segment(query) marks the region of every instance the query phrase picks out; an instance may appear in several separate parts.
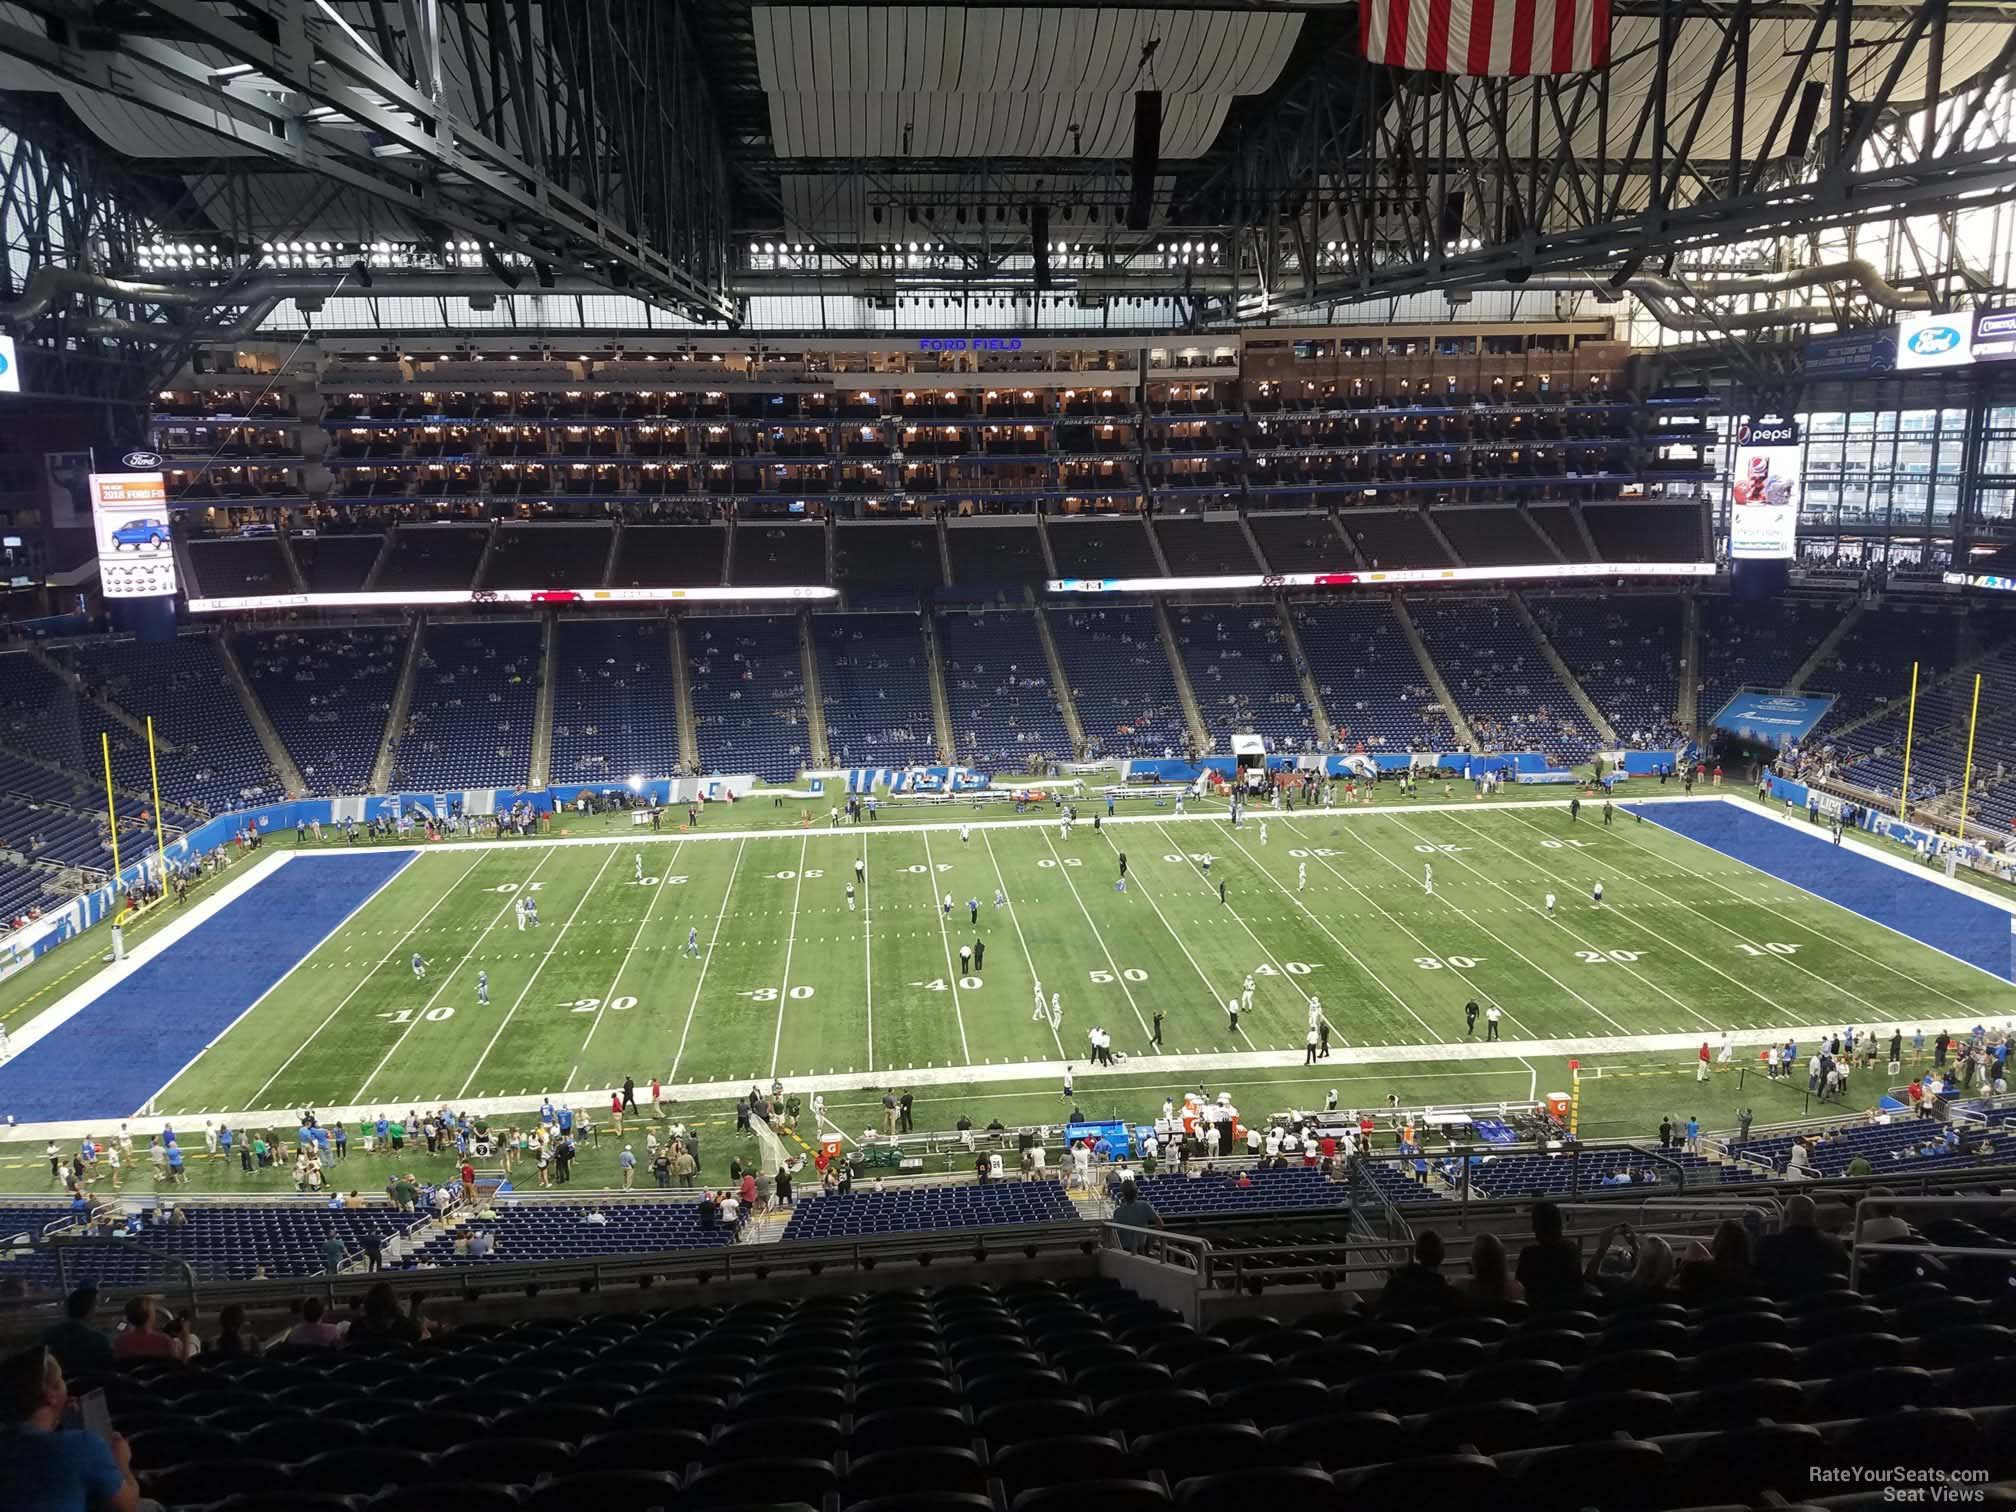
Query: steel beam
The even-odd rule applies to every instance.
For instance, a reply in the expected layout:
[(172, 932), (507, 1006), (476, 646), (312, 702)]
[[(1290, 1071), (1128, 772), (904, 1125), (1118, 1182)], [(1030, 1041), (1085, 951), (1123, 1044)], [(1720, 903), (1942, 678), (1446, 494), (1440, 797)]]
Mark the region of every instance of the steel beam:
[[(56, 77), (151, 109), (212, 133), (274, 164), (318, 175), (389, 201), (407, 217), (663, 303), (728, 319), (735, 309), (727, 290), (727, 184), (712, 135), (705, 83), (684, 32), (679, 0), (598, 0), (539, 8), (545, 34), (529, 38), (521, 25), (531, 8), (512, 7), (521, 28), (497, 32), (496, 94), (475, 93), (482, 121), (461, 118), (439, 87), (439, 30), (419, 19), (435, 8), (419, 3), (396, 26), (381, 4), (375, 24), (360, 32), (320, 0), (246, 0), (225, 9), (197, 0), (128, 0), (149, 26), (103, 29), (87, 0), (35, 0), (49, 24), (40, 30), (0, 23), (0, 52), (35, 64)], [(522, 138), (509, 146), (496, 134), (506, 99)], [(227, 78), (212, 59), (212, 50), (251, 70)], [(621, 92), (603, 73), (619, 66), (627, 72)], [(600, 103), (621, 122), (593, 114)]]

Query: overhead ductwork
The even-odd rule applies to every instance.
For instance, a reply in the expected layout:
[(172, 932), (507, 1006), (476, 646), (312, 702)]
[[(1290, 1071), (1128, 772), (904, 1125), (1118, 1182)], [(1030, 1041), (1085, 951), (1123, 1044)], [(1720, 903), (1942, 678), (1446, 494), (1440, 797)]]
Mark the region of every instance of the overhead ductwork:
[(1635, 274), (1620, 288), (1596, 274), (1535, 276), (1518, 284), (1500, 286), (1521, 291), (1593, 293), (1609, 302), (1622, 294), (1634, 295), (1662, 327), (1680, 333), (1711, 334), (1750, 331), (1833, 321), (1839, 312), (1811, 304), (1744, 312), (1693, 312), (1674, 308), (1681, 301), (1708, 301), (1747, 295), (1784, 293), (1843, 283), (1855, 283), (1871, 303), (1898, 313), (1930, 310), (1931, 297), (1923, 291), (1901, 289), (1887, 281), (1873, 264), (1856, 258), (1778, 273), (1684, 280), (1651, 274)]

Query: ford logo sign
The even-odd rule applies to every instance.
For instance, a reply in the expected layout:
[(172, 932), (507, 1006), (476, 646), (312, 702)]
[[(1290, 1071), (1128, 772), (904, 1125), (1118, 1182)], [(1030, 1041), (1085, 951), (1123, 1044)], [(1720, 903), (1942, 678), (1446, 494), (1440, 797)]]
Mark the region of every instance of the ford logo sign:
[(161, 468), (166, 460), (159, 453), (143, 450), (135, 450), (122, 455), (121, 466), (131, 470), (151, 470)]
[(1960, 331), (1953, 326), (1929, 326), (1913, 333), (1908, 339), (1907, 345), (1914, 354), (1927, 357), (1942, 355), (1956, 349), (1963, 340)]

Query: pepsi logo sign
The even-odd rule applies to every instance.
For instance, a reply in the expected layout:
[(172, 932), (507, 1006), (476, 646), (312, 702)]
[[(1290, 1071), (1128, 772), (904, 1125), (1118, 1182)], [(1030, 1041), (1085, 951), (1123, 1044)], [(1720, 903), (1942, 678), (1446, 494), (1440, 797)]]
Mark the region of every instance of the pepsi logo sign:
[(1768, 418), (1763, 420), (1749, 423), (1740, 428), (1739, 445), (1762, 447), (1782, 445), (1796, 445), (1800, 439), (1796, 423), (1774, 418)]
[(165, 460), (159, 453), (143, 450), (134, 450), (124, 454), (121, 459), (121, 465), (129, 470), (142, 471), (158, 469), (164, 465)]

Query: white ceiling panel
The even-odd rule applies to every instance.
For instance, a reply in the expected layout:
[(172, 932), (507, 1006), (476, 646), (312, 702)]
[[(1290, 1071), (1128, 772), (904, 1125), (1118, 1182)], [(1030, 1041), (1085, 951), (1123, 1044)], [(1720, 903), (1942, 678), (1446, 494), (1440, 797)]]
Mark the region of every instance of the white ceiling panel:
[[(1133, 151), (1133, 92), (1154, 86), (1165, 93), (1161, 156), (1192, 159), (1210, 148), (1235, 97), (1263, 92), (1276, 81), (1300, 33), (1300, 15), (1274, 12), (907, 6), (758, 6), (753, 15), (759, 75), (768, 97), (774, 148), (783, 157), (879, 156), (958, 157), (1056, 156), (1125, 157)], [(1153, 42), (1153, 62), (1143, 67), (1143, 52)]]

